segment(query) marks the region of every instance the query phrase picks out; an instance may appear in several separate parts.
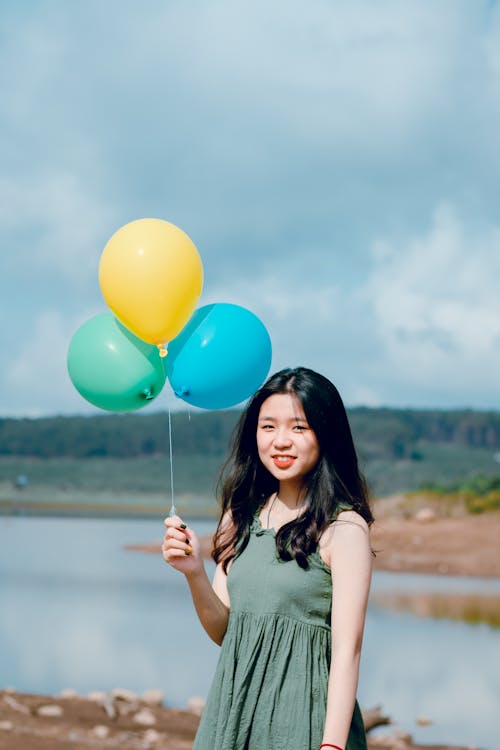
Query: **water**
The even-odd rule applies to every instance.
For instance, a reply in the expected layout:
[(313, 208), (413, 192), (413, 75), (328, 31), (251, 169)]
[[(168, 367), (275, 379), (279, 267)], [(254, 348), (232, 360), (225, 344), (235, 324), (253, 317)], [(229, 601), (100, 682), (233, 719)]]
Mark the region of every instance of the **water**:
[[(218, 655), (218, 647), (209, 640), (196, 619), (185, 580), (157, 556), (124, 550), (124, 545), (161, 540), (163, 522), (121, 520), (1, 518), (0, 529), (0, 686), (13, 686), (20, 691), (54, 693), (71, 686), (82, 693), (122, 686), (139, 692), (156, 686), (165, 692), (167, 705), (184, 707), (191, 696), (206, 696)], [(380, 704), (418, 743), (449, 742), (492, 749), (497, 746), (496, 717), (500, 692), (500, 630), (484, 625), (415, 616), (410, 612), (393, 611), (377, 603), (377, 596), (389, 592), (449, 592), (481, 594), (500, 597), (500, 581), (478, 579), (378, 573), (373, 578), (373, 600), (368, 611), (358, 697), (364, 708)], [(414, 721), (423, 714), (434, 720), (432, 726), (418, 727)], [(212, 526), (209, 522), (192, 523), (198, 533), (209, 533)]]

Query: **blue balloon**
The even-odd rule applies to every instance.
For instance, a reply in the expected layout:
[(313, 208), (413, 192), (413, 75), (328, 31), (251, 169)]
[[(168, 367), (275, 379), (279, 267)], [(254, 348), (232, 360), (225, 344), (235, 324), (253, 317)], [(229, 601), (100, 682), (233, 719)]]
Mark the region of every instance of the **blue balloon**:
[(233, 406), (247, 399), (264, 382), (271, 365), (272, 349), (269, 333), (258, 317), (246, 308), (228, 303), (216, 303), (198, 309), (178, 336), (169, 344), (166, 362), (167, 376), (176, 395), (191, 405), (208, 409), (221, 409)]

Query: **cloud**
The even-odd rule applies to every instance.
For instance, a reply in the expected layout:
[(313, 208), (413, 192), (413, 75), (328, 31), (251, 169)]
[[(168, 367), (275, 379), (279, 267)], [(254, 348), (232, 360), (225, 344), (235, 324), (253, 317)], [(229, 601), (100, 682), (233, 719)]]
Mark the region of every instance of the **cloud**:
[[(497, 188), (500, 163), (497, 141), (500, 63), (500, 12), (494, 4), (449, 0), (441, 3), (386, 0), (375, 7), (365, 0), (347, 3), (313, 0), (305, 12), (298, 0), (270, 4), (217, 1), (208, 4), (148, 2), (145, 6), (114, 0), (104, 4), (92, 1), (81, 5), (36, 4), (27, 12), (17, 5), (1, 10), (9, 34), (0, 52), (2, 91), (0, 222), (4, 242), (0, 294), (10, 318), (3, 326), (0, 371), (19, 358), (17, 341), (32, 336), (41, 317), (50, 309), (64, 320), (82, 320), (84, 311), (103, 309), (97, 279), (98, 260), (105, 243), (118, 227), (138, 217), (156, 216), (176, 223), (195, 240), (207, 271), (203, 301), (231, 301), (248, 306), (262, 316), (273, 336), (276, 366), (303, 362), (330, 374), (350, 402), (434, 404), (498, 404), (498, 396), (483, 367), (473, 374), (472, 359), (486, 357), (496, 341), (488, 333), (497, 315), (485, 298), (470, 306), (468, 317), (445, 278), (439, 286), (417, 265), (422, 252), (435, 274), (454, 274), (472, 244), (491, 263), (498, 222)], [(435, 373), (451, 373), (453, 360), (461, 371), (449, 390), (436, 386)], [(483, 274), (468, 257), (465, 275), (483, 283)], [(458, 277), (459, 295), (475, 300), (478, 294)], [(402, 366), (400, 356), (418, 358), (418, 373)]]
[[(17, 252), (7, 257), (7, 262), (23, 268), (25, 273), (36, 275), (57, 275), (60, 284), (67, 282), (80, 290), (86, 286), (92, 278), (96, 280), (103, 233), (106, 227), (112, 226), (112, 214), (88, 193), (85, 185), (73, 173), (53, 173), (28, 180), (13, 179), (0, 181), (0, 220), (5, 231), (11, 235), (11, 241), (16, 241)], [(27, 227), (32, 227), (34, 236), (28, 241), (22, 241)]]
[(500, 305), (498, 293), (498, 279), (500, 275), (500, 226), (467, 227), (452, 206), (444, 204), (436, 209), (431, 229), (422, 235), (409, 238), (402, 247), (381, 240), (373, 245), (373, 271), (364, 288), (367, 303), (373, 311), (376, 335), (384, 352), (384, 368), (390, 372), (392, 380), (428, 390), (435, 389), (444, 398), (448, 389), (456, 398), (456, 393), (473, 393), (474, 389), (482, 390), (476, 396), (476, 402), (493, 403), (498, 389), (494, 373), (500, 371)]
[(67, 350), (71, 337), (83, 320), (65, 317), (59, 310), (47, 309), (38, 314), (32, 334), (17, 343), (17, 348), (7, 361), (3, 374), (1, 393), (0, 411), (3, 415), (10, 416), (28, 415), (34, 417), (49, 413), (73, 413), (92, 410), (90, 405), (81, 398), (71, 384), (66, 367)]

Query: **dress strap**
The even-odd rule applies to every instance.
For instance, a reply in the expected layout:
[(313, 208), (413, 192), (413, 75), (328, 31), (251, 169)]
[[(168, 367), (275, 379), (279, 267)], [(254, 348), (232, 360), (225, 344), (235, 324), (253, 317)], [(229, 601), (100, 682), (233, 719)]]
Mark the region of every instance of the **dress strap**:
[(344, 501), (339, 501), (335, 510), (329, 519), (329, 523), (332, 523), (337, 520), (338, 516), (342, 511), (349, 510), (353, 510), (353, 506)]

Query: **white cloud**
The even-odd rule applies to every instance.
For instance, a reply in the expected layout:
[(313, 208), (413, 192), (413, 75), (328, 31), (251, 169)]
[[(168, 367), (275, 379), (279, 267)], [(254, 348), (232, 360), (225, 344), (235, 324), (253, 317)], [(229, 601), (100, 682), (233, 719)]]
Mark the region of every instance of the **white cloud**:
[(0, 181), (0, 220), (4, 230), (14, 236), (31, 228), (33, 233), (29, 242), (18, 240), (16, 251), (9, 261), (20, 268), (24, 267), (26, 275), (31, 273), (39, 279), (41, 275), (56, 275), (62, 282), (67, 281), (78, 288), (85, 287), (93, 279), (97, 282), (98, 261), (104, 245), (103, 238), (107, 227), (110, 237), (114, 230), (111, 211), (102, 205), (88, 192), (87, 187), (73, 173), (54, 173), (41, 176), (5, 178)]
[(374, 269), (364, 289), (367, 302), (373, 311), (375, 333), (383, 349), (384, 368), (391, 372), (393, 380), (403, 380), (409, 386), (433, 387), (460, 391), (464, 394), (482, 390), (493, 401), (498, 391), (497, 374), (500, 370), (500, 298), (498, 294), (498, 280), (500, 276), (500, 226), (466, 227), (452, 206), (442, 205), (436, 210), (431, 229), (425, 234), (411, 238), (400, 246), (385, 242), (375, 243), (373, 250)]
[[(329, 374), (342, 388), (348, 402), (491, 405), (500, 403), (490, 372), (498, 366), (494, 279), (499, 221), (496, 195), (500, 160), (497, 144), (500, 80), (500, 10), (490, 3), (464, 0), (384, 2), (312, 0), (307, 9), (297, 0), (272, 4), (216, 1), (206, 4), (149, 2), (146, 8), (118, 0), (76, 5), (39, 4), (28, 12), (15, 5), (0, 10), (10, 31), (0, 52), (2, 178), (0, 182), (0, 223), (4, 240), (0, 294), (13, 322), (3, 326), (0, 371), (13, 373), (25, 384), (8, 411), (76, 409), (84, 401), (50, 400), (48, 383), (29, 382), (29, 366), (11, 342), (33, 329), (30, 320), (55, 331), (68, 319), (77, 320), (98, 298), (97, 265), (104, 243), (119, 226), (141, 216), (159, 216), (178, 224), (194, 238), (207, 268), (205, 301), (231, 301), (249, 307), (262, 317), (273, 337), (276, 367), (303, 362)], [(444, 195), (452, 207), (438, 209), (431, 231), (422, 228)], [(58, 319), (42, 325), (49, 308)]]
[(19, 342), (18, 348), (8, 360), (3, 373), (2, 398), (0, 405), (0, 414), (7, 416), (29, 415), (34, 417), (49, 413), (74, 413), (91, 410), (91, 406), (81, 398), (73, 387), (67, 373), (66, 362), (67, 350), (72, 336), (84, 320), (79, 317), (69, 319), (57, 310), (49, 309), (39, 313), (34, 325), (33, 332)]

